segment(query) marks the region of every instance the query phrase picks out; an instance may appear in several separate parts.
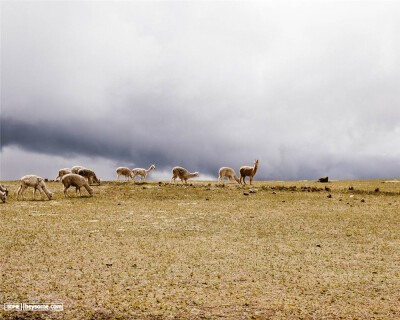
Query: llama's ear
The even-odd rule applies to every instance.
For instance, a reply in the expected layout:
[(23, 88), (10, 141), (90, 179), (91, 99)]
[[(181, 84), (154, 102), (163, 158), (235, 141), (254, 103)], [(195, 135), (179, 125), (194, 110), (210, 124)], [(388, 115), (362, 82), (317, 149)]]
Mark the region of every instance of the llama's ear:
[(39, 177), (38, 180), (40, 183), (43, 179)]

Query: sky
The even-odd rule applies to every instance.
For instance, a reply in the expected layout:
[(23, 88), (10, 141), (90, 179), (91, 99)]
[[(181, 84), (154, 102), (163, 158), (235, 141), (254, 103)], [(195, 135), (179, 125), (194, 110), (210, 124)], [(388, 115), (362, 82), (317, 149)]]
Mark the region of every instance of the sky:
[(16, 180), (28, 173), (54, 179), (59, 169), (79, 165), (93, 169), (102, 180), (115, 180), (117, 166), (148, 168), (152, 163), (157, 167), (147, 178), (151, 180), (168, 180), (173, 166), (183, 166), (191, 172), (198, 171), (200, 180), (217, 179), (219, 168), (225, 166), (238, 170), (241, 165), (253, 165), (255, 159), (260, 160), (256, 180), (315, 180), (323, 176), (338, 179), (399, 178), (400, 172), (400, 2), (358, 1), (180, 2), (78, 1), (1, 1), (1, 173), (0, 180)]

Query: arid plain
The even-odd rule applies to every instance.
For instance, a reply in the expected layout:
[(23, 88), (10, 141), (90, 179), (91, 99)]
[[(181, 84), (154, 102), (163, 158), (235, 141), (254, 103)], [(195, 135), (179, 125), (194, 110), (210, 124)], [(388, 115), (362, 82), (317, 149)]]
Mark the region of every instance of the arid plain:
[(309, 181), (255, 181), (252, 186), (240, 186), (235, 182), (225, 182), (224, 186), (218, 186), (215, 181), (192, 181), (186, 186), (157, 182), (140, 183), (124, 182), (102, 182), (100, 186), (94, 186), (94, 197), (87, 197), (86, 190), (82, 190), (83, 197), (76, 196), (72, 187), (69, 191), (71, 198), (64, 198), (62, 183), (48, 181), (47, 186), (55, 194), (52, 200), (32, 201), (32, 189), (27, 190), (24, 201), (16, 201), (17, 182), (3, 181), (10, 191), (6, 204), (0, 204), (1, 218), (0, 264), (1, 268), (0, 303), (63, 303), (64, 312), (0, 312), (4, 319), (170, 319), (400, 319), (400, 183), (375, 180), (322, 182)]

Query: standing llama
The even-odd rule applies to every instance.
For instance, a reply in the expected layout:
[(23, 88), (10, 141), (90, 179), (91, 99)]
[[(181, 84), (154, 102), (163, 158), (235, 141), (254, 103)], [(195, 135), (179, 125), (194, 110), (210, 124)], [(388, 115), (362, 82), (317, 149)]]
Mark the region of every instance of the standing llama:
[(228, 178), (229, 182), (232, 179), (236, 180), (240, 184), (239, 179), (236, 174), (234, 170), (231, 168), (227, 167), (223, 167), (219, 169), (219, 176), (218, 183), (222, 183), (221, 182), (225, 177)]
[(51, 200), (53, 195), (47, 188), (44, 181), (41, 177), (34, 175), (26, 175), (20, 179), (20, 186), (17, 192), (17, 200), (19, 200), (19, 196), (22, 195), (22, 199), (25, 200), (24, 195), (25, 190), (29, 187), (33, 187), (34, 188), (33, 195), (33, 200), (35, 200), (35, 195), (37, 190), (39, 190), (42, 198), (43, 192), (47, 195), (47, 196), (49, 200)]
[(243, 182), (245, 185), (245, 177), (248, 176), (249, 176), (250, 180), (250, 186), (252, 183), (253, 177), (254, 177), (257, 171), (258, 167), (258, 160), (255, 160), (254, 165), (254, 167), (247, 166), (243, 166), (239, 169), (240, 177), (239, 183)]
[(146, 170), (142, 168), (138, 168), (132, 169), (133, 176), (133, 180), (135, 180), (136, 176), (140, 176), (140, 181), (142, 181), (142, 179), (146, 180), (146, 177), (148, 173), (155, 169), (155, 165), (151, 165), (149, 169), (147, 170)]
[(198, 177), (199, 175), (199, 173), (197, 172), (191, 173), (187, 170), (181, 167), (174, 167), (172, 171), (173, 175), (170, 182), (172, 183), (173, 182), (175, 183), (176, 178), (178, 177), (181, 179), (182, 183), (187, 183), (187, 180), (191, 178)]
[(134, 177), (132, 172), (129, 168), (125, 167), (120, 167), (116, 169), (117, 174), (117, 178), (118, 182), (120, 179), (119, 179), (121, 175), (126, 177), (124, 179), (129, 181), (129, 177), (131, 177), (133, 181), (134, 179)]
[(82, 196), (81, 193), (80, 188), (83, 187), (87, 190), (91, 197), (92, 195), (93, 197), (93, 190), (89, 185), (85, 178), (83, 176), (76, 174), (71, 174), (73, 173), (63, 176), (62, 180), (61, 180), (64, 186), (64, 196), (68, 198), (68, 195), (67, 190), (72, 186), (76, 187), (76, 193), (79, 191), (80, 196)]

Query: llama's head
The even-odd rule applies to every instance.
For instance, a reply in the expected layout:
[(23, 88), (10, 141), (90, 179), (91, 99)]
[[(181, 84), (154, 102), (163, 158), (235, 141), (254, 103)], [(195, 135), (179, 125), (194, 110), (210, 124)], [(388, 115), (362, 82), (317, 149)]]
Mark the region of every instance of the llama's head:
[(198, 177), (199, 176), (199, 172), (195, 172), (194, 175), (194, 177)]
[(54, 194), (50, 192), (51, 193), (47, 194), (49, 200), (51, 200)]
[(4, 192), (7, 197), (8, 195), (8, 189), (6, 187)]
[(93, 196), (93, 188), (90, 188), (89, 186), (89, 193), (92, 198)]
[(100, 179), (98, 179), (96, 175), (94, 175), (93, 180), (93, 182), (98, 183), (99, 186), (100, 184)]
[(155, 169), (155, 165), (153, 163), (150, 168), (151, 169)]
[(255, 159), (254, 164), (255, 166), (258, 165), (258, 161), (259, 160)]

